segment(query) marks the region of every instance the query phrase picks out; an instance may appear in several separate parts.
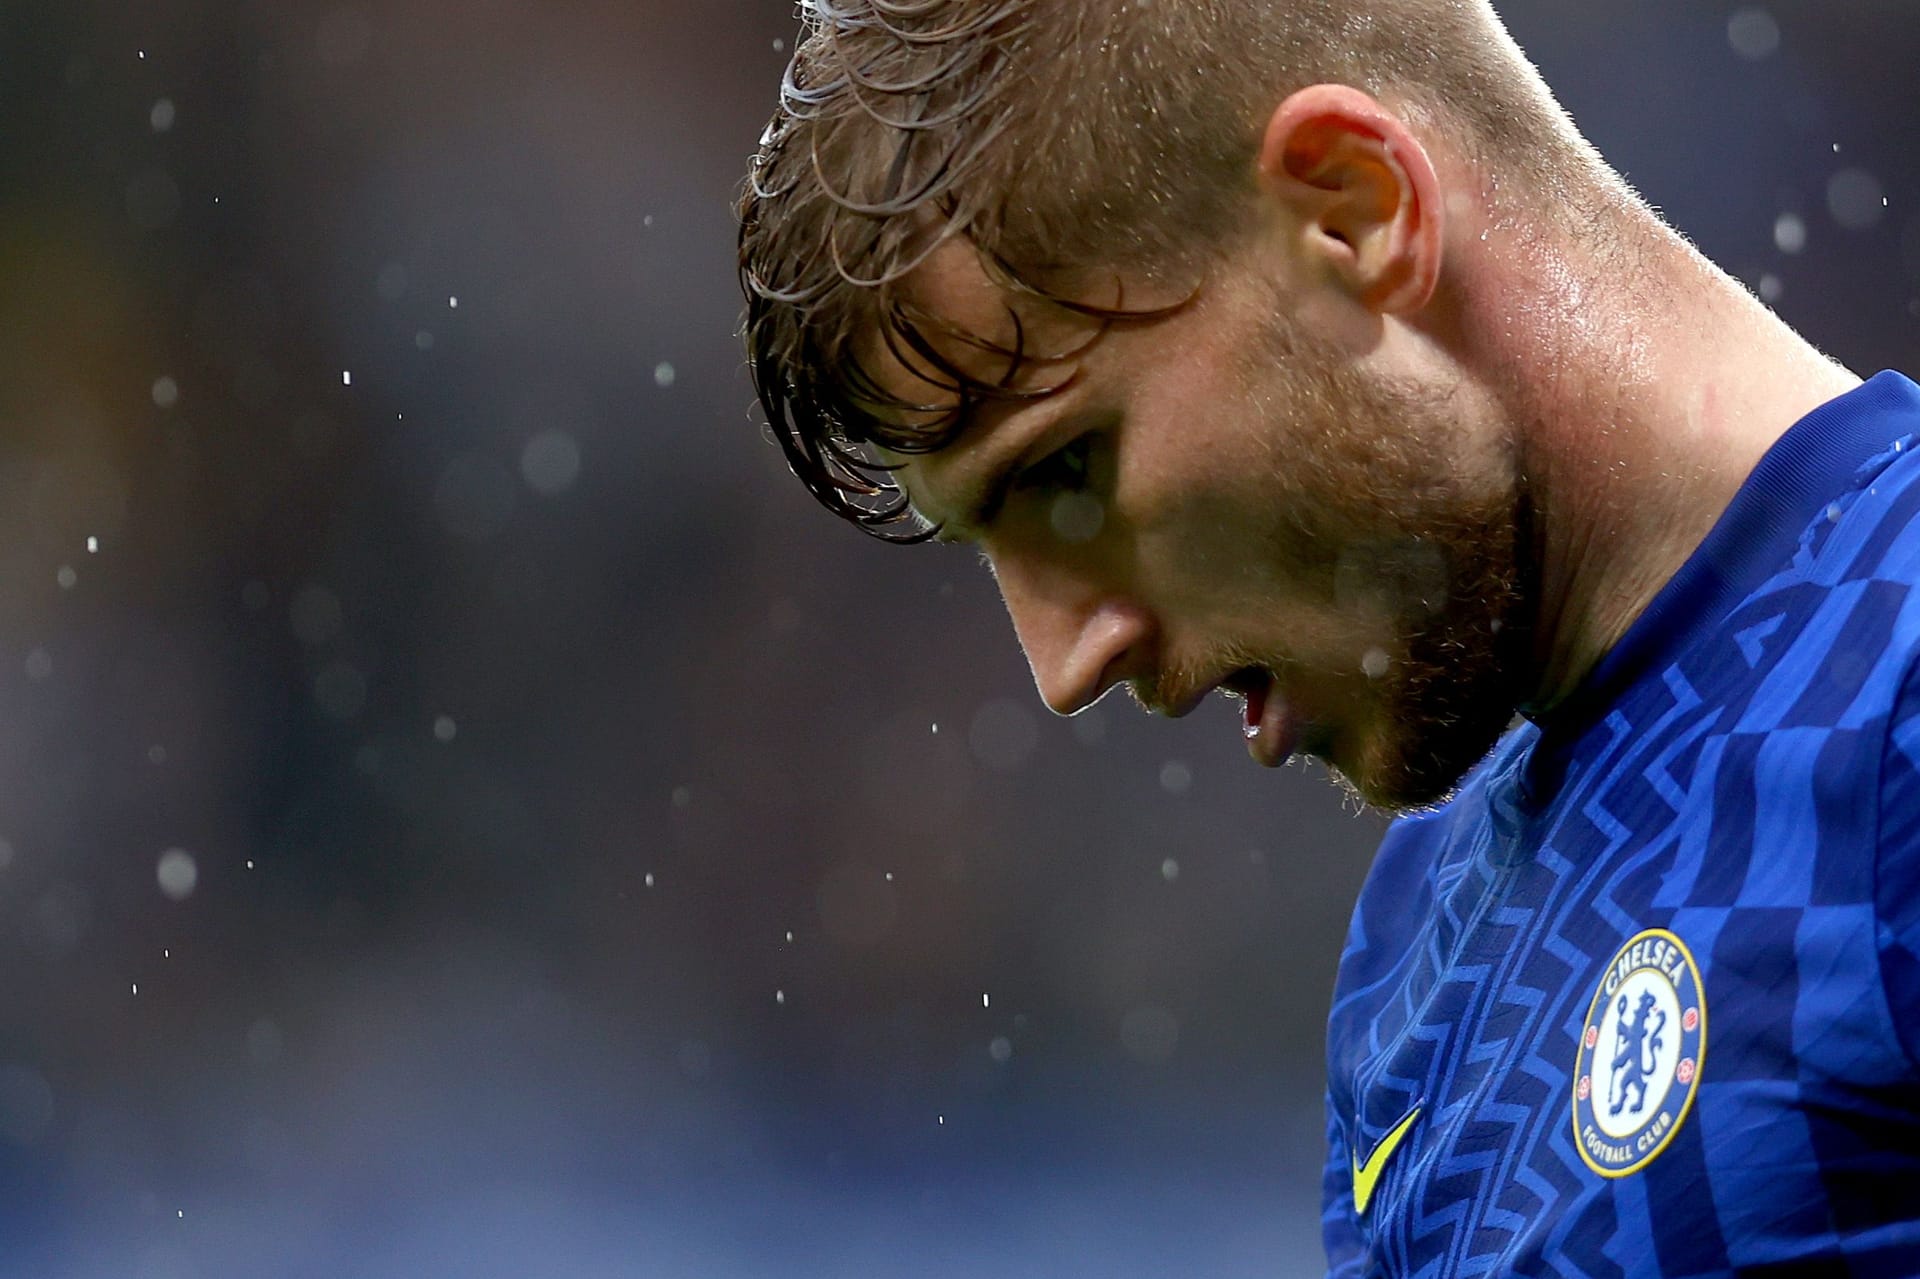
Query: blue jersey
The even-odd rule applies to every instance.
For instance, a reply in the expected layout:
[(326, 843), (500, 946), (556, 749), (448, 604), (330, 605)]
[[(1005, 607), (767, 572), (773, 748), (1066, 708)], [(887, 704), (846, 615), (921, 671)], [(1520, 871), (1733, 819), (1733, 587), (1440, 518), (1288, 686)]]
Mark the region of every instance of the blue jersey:
[(1355, 910), (1331, 1012), (1324, 1236), (1334, 1276), (1920, 1276), (1920, 672), (1920, 386), (1889, 371), (1805, 417), (1768, 452), (1704, 542), (1567, 703), (1511, 732), (1442, 809), (1399, 821), (1386, 836)]

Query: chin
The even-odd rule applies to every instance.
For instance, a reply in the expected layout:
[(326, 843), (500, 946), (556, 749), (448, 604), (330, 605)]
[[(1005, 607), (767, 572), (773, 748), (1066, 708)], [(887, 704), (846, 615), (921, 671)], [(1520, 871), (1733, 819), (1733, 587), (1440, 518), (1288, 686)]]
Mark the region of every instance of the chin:
[(1459, 777), (1442, 786), (1428, 780), (1402, 777), (1379, 777), (1362, 772), (1357, 774), (1329, 763), (1330, 775), (1347, 795), (1361, 805), (1395, 817), (1411, 815), (1434, 810), (1453, 798), (1458, 791)]
[(1340, 787), (1358, 803), (1397, 817), (1433, 810), (1456, 796), (1461, 782), (1498, 742), (1511, 715), (1504, 711), (1440, 725), (1409, 726), (1404, 719), (1397, 728), (1369, 734), (1354, 752), (1343, 751), (1337, 739), (1324, 754), (1317, 752)]

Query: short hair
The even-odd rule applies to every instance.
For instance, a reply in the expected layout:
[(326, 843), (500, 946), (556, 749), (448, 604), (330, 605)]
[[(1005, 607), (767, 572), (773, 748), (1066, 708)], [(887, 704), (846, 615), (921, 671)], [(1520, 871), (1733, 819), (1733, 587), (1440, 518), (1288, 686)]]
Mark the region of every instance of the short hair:
[[(1119, 292), (1106, 308), (1057, 283), (1075, 271), (1186, 273), (1193, 286), (1250, 210), (1258, 149), (1271, 111), (1293, 90), (1329, 81), (1358, 87), (1446, 138), (1491, 180), (1516, 185), (1543, 222), (1591, 224), (1625, 189), (1571, 123), (1486, 0), (800, 0), (804, 30), (739, 203), (739, 269), (748, 304), (744, 333), (757, 394), (771, 430), (797, 476), (825, 506), (888, 541), (917, 541), (929, 535), (867, 444), (910, 455), (944, 447), (981, 400), (1051, 392), (1011, 389), (1026, 354), (1017, 333), (1012, 347), (954, 329), (915, 305), (902, 284), (938, 247), (962, 237), (1000, 286), (1106, 319), (1135, 315)], [(867, 362), (875, 339), (926, 382), (937, 403), (915, 403), (885, 389)], [(990, 381), (963, 372), (936, 337), (1004, 357), (1004, 375)]]

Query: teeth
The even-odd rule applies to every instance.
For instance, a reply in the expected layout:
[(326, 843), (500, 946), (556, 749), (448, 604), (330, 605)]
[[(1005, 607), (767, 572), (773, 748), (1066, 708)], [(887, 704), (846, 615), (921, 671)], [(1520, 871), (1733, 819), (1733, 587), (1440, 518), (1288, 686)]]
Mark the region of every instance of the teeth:
[(1243, 733), (1250, 742), (1258, 737), (1265, 708), (1267, 689), (1264, 684), (1250, 685), (1244, 695), (1243, 718)]
[(1249, 694), (1245, 731), (1249, 753), (1256, 762), (1267, 767), (1279, 766), (1292, 753), (1294, 732), (1285, 701), (1270, 681)]

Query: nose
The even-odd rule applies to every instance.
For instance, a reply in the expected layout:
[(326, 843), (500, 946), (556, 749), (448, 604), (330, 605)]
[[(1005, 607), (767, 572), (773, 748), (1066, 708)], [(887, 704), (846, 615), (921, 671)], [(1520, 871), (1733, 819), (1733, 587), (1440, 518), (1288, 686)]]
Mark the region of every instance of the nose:
[(1117, 682), (1148, 674), (1153, 626), (1150, 614), (1136, 602), (1063, 570), (1048, 570), (1020, 558), (994, 557), (995, 576), (1043, 702), (1057, 715), (1071, 715), (1094, 703)]

